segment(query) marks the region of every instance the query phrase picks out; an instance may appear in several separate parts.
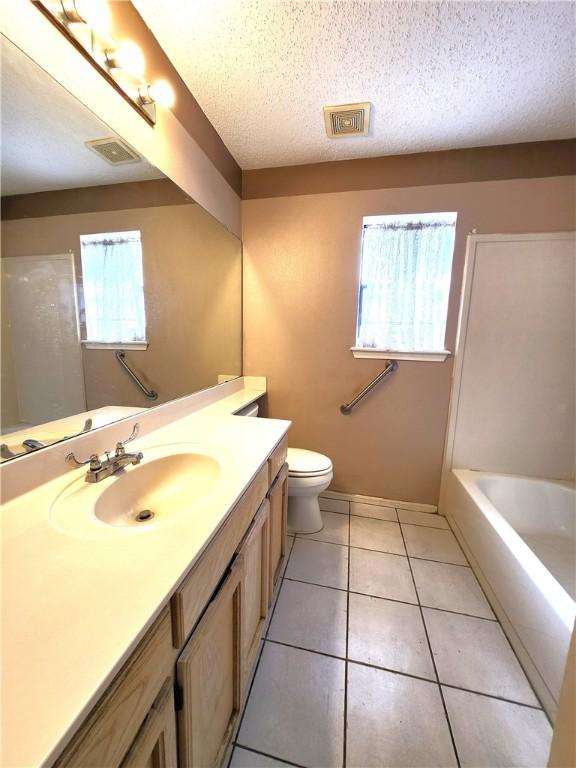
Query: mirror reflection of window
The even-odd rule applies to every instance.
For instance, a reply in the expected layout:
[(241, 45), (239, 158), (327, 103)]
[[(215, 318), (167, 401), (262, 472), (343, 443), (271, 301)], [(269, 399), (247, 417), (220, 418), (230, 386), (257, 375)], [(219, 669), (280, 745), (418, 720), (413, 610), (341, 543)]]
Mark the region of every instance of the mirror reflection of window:
[(121, 344), (146, 342), (146, 323), (142, 255), (141, 232), (137, 231), (92, 234), (80, 236), (85, 319), (85, 341), (94, 343)]

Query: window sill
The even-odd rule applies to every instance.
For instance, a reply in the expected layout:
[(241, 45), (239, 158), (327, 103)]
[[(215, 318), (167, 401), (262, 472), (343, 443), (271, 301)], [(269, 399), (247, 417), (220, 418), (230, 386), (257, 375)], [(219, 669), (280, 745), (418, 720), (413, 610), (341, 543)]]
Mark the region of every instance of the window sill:
[(363, 359), (390, 359), (412, 361), (443, 362), (452, 354), (449, 350), (435, 351), (418, 351), (410, 352), (357, 347), (351, 348), (354, 358)]
[(148, 342), (136, 342), (114, 343), (109, 343), (84, 340), (81, 343), (85, 348), (94, 350), (98, 349), (117, 350), (141, 350), (143, 351), (148, 349)]

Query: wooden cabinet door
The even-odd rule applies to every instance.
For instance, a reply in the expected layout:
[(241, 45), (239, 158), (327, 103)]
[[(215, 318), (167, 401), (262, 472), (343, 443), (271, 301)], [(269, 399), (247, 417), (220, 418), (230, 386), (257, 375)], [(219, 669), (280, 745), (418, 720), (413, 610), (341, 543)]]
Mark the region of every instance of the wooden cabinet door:
[(268, 500), (264, 500), (243, 543), (240, 551), (244, 560), (244, 587), (242, 597), (242, 646), (244, 687), (247, 682), (257, 654), (268, 609), (269, 571), (270, 539), (269, 534), (270, 506)]
[(217, 768), (221, 763), (240, 712), (242, 689), (241, 603), (244, 572), (244, 559), (238, 554), (228, 574), (183, 650), (177, 662), (177, 678), (182, 692), (182, 709), (178, 712), (180, 768)]
[(177, 768), (176, 718), (174, 704), (173, 680), (167, 679), (144, 722), (130, 749), (121, 764), (121, 768)]
[(270, 525), (269, 602), (271, 602), (275, 585), (278, 579), (282, 562), (286, 549), (287, 519), (288, 491), (288, 464), (285, 463), (278, 474), (268, 493), (268, 497), (270, 505)]

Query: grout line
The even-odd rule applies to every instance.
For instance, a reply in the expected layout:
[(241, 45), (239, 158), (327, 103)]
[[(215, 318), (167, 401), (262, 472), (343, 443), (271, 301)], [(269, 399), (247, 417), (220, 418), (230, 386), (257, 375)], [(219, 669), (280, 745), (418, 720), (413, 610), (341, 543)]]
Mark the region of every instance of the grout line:
[[(536, 711), (544, 711), (542, 707), (511, 699), (507, 699), (496, 695), (473, 689), (467, 688), (453, 684), (441, 682), (437, 680), (402, 671), (389, 667), (381, 666), (355, 658), (349, 658), (347, 662), (375, 670), (382, 671), (420, 681), (476, 695), (535, 710)], [(328, 653), (276, 640), (268, 639), (265, 641), (268, 643), (298, 650), (311, 654), (325, 657), (340, 661), (347, 661), (343, 657)]]
[(479, 696), (500, 701), (506, 703), (512, 704), (541, 712), (547, 716), (545, 711), (542, 706), (538, 706), (515, 700), (506, 698), (493, 694), (491, 694), (455, 685), (442, 682), (440, 683), (441, 687), (457, 690)]
[(274, 760), (278, 760), (288, 765), (293, 766), (296, 768), (305, 768), (305, 766), (277, 756), (278, 755), (273, 755), (254, 748), (252, 747), (248, 747), (237, 742), (235, 742), (234, 746), (257, 754), (263, 756), (270, 758)]
[(294, 649), (315, 655), (321, 656), (345, 662), (345, 657), (329, 653), (325, 651), (321, 651), (297, 645), (283, 641), (267, 638), (265, 642), (268, 643)]
[(349, 663), (348, 659), (349, 643), (349, 616), (350, 594), (350, 548), (351, 526), (350, 518), (351, 516), (351, 504), (349, 500), (348, 505), (349, 513), (347, 558), (347, 579), (346, 602), (346, 625), (345, 648), (344, 690), (343, 725), (343, 751), (342, 762), (343, 768), (347, 766), (347, 718), (348, 696), (348, 667)]
[[(419, 607), (418, 596), (416, 602), (412, 602), (395, 598), (383, 596), (357, 590), (331, 586), (293, 577), (284, 577), (285, 580), (332, 590), (343, 592), (349, 591), (350, 593), (373, 598), (381, 600), (409, 605), (415, 607)], [(456, 615), (498, 623), (497, 618), (491, 618), (438, 607), (421, 604), (423, 608)]]
[[(330, 496), (323, 492), (319, 498), (330, 500), (337, 500), (346, 501), (350, 504), (356, 503), (379, 507), (385, 507), (426, 514), (435, 515), (439, 515), (438, 507), (433, 505), (427, 505), (414, 502), (416, 506), (429, 506), (433, 508), (427, 509), (416, 508), (410, 502), (406, 502), (399, 500), (390, 500), (382, 498), (374, 500), (377, 497), (361, 497), (357, 494), (348, 494), (341, 492), (333, 492), (341, 495), (335, 496)], [(328, 494), (333, 491), (328, 490)], [(396, 506), (400, 504), (405, 506)]]
[(389, 523), (394, 523), (399, 524), (399, 520), (398, 517), (392, 520), (380, 517), (375, 517), (367, 515), (361, 515), (350, 513), (350, 517), (358, 518), (359, 519), (376, 520), (380, 522)]
[[(401, 554), (384, 550), (380, 550), (354, 545), (342, 544), (338, 542), (307, 538), (312, 534), (296, 534), (295, 540), (304, 541), (308, 541), (323, 544), (330, 544), (334, 546), (347, 547), (354, 549), (359, 549), (365, 551), (394, 555), (401, 557), (408, 557), (413, 559), (422, 560), (429, 562), (452, 565), (472, 570), (468, 562), (464, 564), (462, 563), (457, 563), (445, 560), (436, 560), (408, 554)], [(416, 527), (425, 527), (430, 529), (430, 526), (413, 526)], [(392, 521), (380, 521), (378, 522), (394, 522)], [(438, 530), (447, 530), (445, 529), (435, 529)], [(405, 524), (397, 524), (400, 525), (407, 525)]]
[[(445, 716), (458, 768), (460, 768), (461, 765), (451, 724), (439, 677), (437, 668), (426, 624), (424, 619), (424, 615), (420, 601), (412, 568), (409, 556), (408, 563), (413, 583), (414, 588), (416, 592), (421, 619), (423, 625), (426, 638), (432, 663)], [(401, 535), (405, 548), (406, 544), (402, 526), (400, 526)]]

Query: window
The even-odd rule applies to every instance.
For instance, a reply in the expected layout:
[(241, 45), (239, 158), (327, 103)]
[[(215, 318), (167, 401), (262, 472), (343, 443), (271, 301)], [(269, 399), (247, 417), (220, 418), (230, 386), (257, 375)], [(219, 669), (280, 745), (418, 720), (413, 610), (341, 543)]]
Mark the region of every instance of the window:
[(144, 297), (141, 234), (139, 230), (122, 232), (93, 234), (80, 236), (85, 318), (85, 340), (86, 344), (115, 345), (146, 345), (146, 323)]
[(444, 343), (455, 233), (456, 213), (429, 213), (389, 216), (371, 216), (363, 218), (360, 285), (356, 345), (353, 349), (355, 356), (386, 356), (376, 354), (383, 351), (406, 353), (407, 357), (419, 355), (424, 359), (445, 359)]

